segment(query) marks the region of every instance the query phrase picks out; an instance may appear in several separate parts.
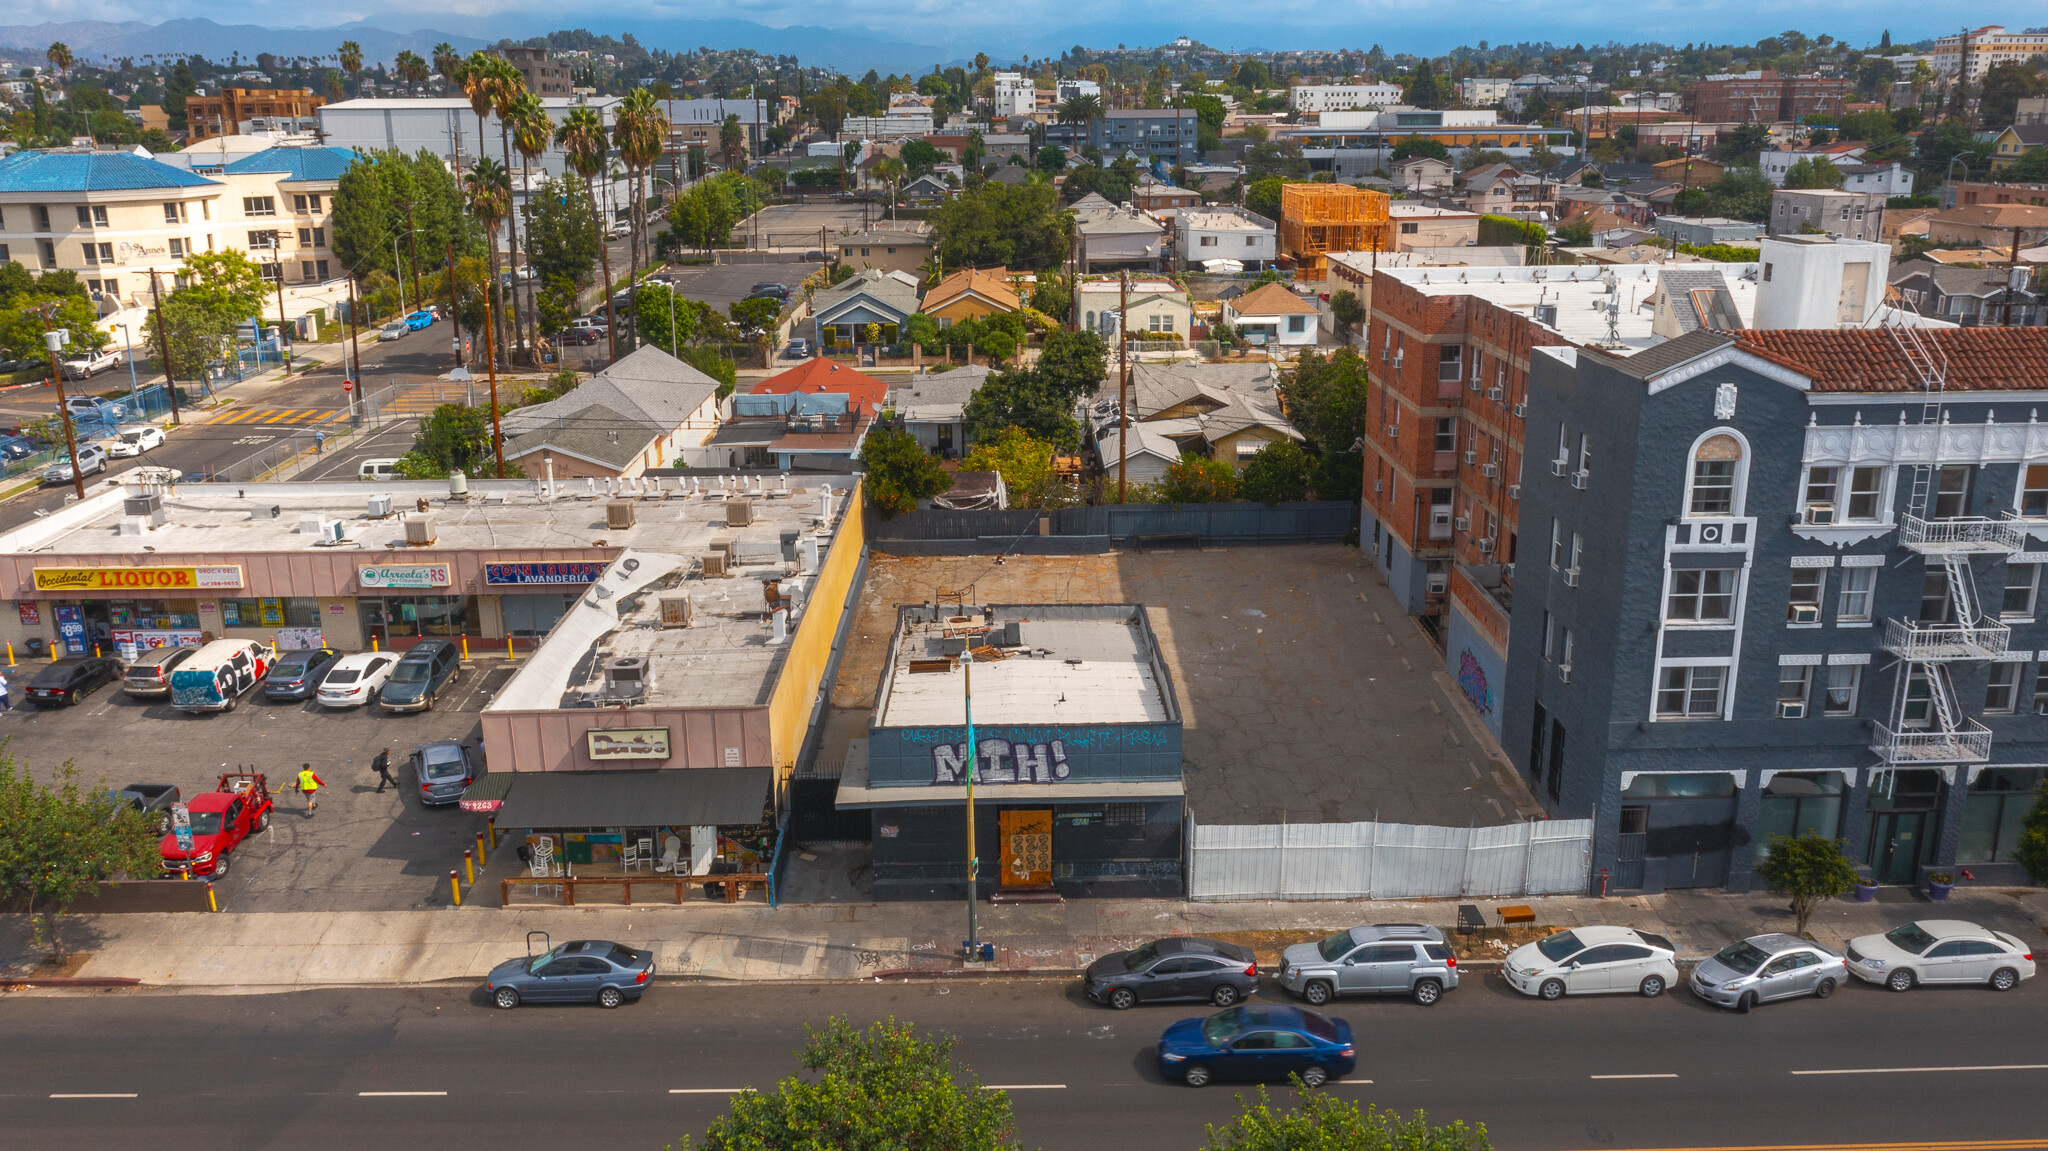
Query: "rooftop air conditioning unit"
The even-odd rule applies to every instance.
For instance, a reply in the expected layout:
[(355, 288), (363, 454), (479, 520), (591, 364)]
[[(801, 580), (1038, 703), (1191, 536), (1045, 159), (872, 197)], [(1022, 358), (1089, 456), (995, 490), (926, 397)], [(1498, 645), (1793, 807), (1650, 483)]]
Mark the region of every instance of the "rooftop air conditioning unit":
[(346, 532), (343, 521), (337, 518), (323, 518), (316, 521), (314, 532), (316, 545), (329, 545), (345, 542)]
[(606, 521), (608, 530), (625, 530), (634, 526), (635, 518), (634, 504), (627, 500), (613, 500), (606, 503)]
[(1508, 498), (1512, 500), (1519, 500), (1522, 486), (1518, 484), (1508, 485), (1507, 492)]
[(137, 517), (147, 517), (162, 508), (162, 496), (158, 493), (148, 493), (143, 495), (129, 496), (124, 499), (124, 514)]
[(393, 497), (387, 494), (370, 497), (367, 503), (367, 512), (370, 517), (380, 519), (389, 517), (393, 510)]
[(1795, 624), (1817, 624), (1820, 620), (1820, 609), (1818, 605), (1804, 604), (1790, 606), (1789, 614), (1789, 621)]
[(726, 525), (730, 527), (742, 527), (751, 525), (753, 521), (753, 512), (751, 503), (743, 500), (730, 502), (726, 506)]
[(725, 578), (728, 573), (728, 553), (720, 551), (713, 551), (705, 554), (702, 558), (703, 573), (706, 578)]
[(429, 516), (416, 516), (405, 521), (407, 545), (416, 547), (431, 546), (437, 539), (433, 518)]
[(1570, 483), (1573, 488), (1580, 490), (1584, 490), (1588, 487), (1589, 471), (1581, 469), (1572, 473)]
[(659, 601), (662, 627), (689, 627), (693, 625), (693, 601), (686, 596), (662, 596)]
[(1804, 701), (1786, 700), (1779, 700), (1777, 706), (1779, 719), (1801, 719), (1805, 717), (1807, 705)]
[(1836, 510), (1834, 505), (1830, 503), (1815, 503), (1806, 505), (1805, 523), (1812, 525), (1830, 525), (1834, 523)]
[(609, 702), (626, 702), (644, 700), (651, 685), (647, 658), (640, 656), (620, 656), (605, 660), (603, 667), (604, 684), (598, 696), (601, 700)]
[(1568, 467), (1568, 459), (1559, 458), (1552, 460), (1550, 465), (1551, 473), (1555, 476), (1561, 477), (1565, 475)]

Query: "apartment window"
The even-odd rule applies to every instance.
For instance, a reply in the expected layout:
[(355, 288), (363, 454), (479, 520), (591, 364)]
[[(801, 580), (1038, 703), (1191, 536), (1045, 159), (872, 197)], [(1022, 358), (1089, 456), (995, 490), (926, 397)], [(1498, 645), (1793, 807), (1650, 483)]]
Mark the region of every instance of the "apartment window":
[(57, 257), (54, 242), (45, 240), (39, 241), (41, 265), (46, 269), (54, 269), (57, 265)]
[(102, 290), (106, 295), (118, 298), (119, 294), (118, 279), (110, 278), (102, 281)]
[(1438, 417), (1435, 422), (1434, 451), (1442, 453), (1449, 453), (1456, 451), (1456, 420), (1452, 417)]
[(1572, 632), (1568, 627), (1562, 630), (1562, 647), (1560, 663), (1568, 668), (1572, 665), (1574, 656), (1574, 637)]
[(1848, 520), (1873, 521), (1879, 519), (1883, 510), (1882, 488), (1885, 468), (1871, 466), (1852, 468), (1845, 515)]
[(1419, 233), (1419, 223), (1415, 222), (1403, 222), (1401, 225), (1401, 233), (1405, 235), (1412, 235)]
[(1246, 236), (1244, 242), (1246, 247), (1256, 247), (1258, 242), (1258, 238), (1254, 236)]
[(325, 259), (316, 260), (317, 279), (322, 282), (326, 281), (330, 278), (329, 267), (329, 261)]
[(165, 224), (178, 224), (183, 222), (179, 204), (174, 202), (163, 203), (164, 219)]
[(1441, 345), (1439, 351), (1439, 369), (1438, 376), (1439, 382), (1456, 382), (1462, 379), (1462, 345)]
[(75, 208), (78, 226), (83, 227), (108, 227), (106, 207), (102, 206), (92, 206), (80, 205)]
[(1924, 623), (1949, 623), (1950, 597), (1946, 572), (1942, 568), (1929, 566), (1924, 573), (1918, 620)]
[(306, 214), (309, 210), (308, 196), (301, 194), (295, 194), (293, 198), (294, 202), (294, 209), (296, 214)]
[(1792, 570), (1788, 598), (1787, 619), (1796, 623), (1818, 623), (1827, 570), (1823, 568), (1800, 568)]
[(1578, 462), (1577, 470), (1581, 478), (1590, 474), (1590, 436), (1582, 433), (1579, 439)]
[(1543, 657), (1545, 661), (1555, 661), (1558, 627), (1556, 618), (1546, 609), (1543, 619)]
[(2040, 576), (2040, 565), (2028, 563), (2009, 563), (2001, 602), (2000, 615), (2005, 618), (2030, 620), (2034, 615)]
[(315, 280), (315, 267), (313, 262), (309, 261), (301, 261), (301, 274), (302, 282), (309, 282)]
[(1988, 714), (2013, 714), (2017, 709), (2019, 681), (2023, 665), (2016, 662), (2003, 662), (1990, 665), (1983, 711)]
[(7, 244), (0, 244), (0, 264), (8, 263), (10, 258)]
[(2030, 517), (2048, 517), (2048, 464), (2030, 464), (2024, 469), (2020, 502), (2022, 515)]
[(268, 217), (276, 214), (274, 197), (244, 197), (243, 202), (244, 214), (248, 216), (257, 216)]
[(1563, 551), (1563, 538), (1561, 526), (1558, 520), (1553, 517), (1551, 525), (1551, 535), (1549, 559), (1549, 566), (1554, 570), (1560, 570)]
[(1656, 702), (1657, 718), (1664, 720), (1717, 719), (1721, 713), (1721, 700), (1726, 668), (1718, 666), (1678, 666), (1663, 669)]
[(1780, 705), (1778, 711), (1780, 718), (1796, 718), (1800, 716), (1787, 714), (1788, 710), (1782, 704), (1798, 704), (1801, 715), (1809, 698), (1814, 669), (1811, 665), (1780, 666), (1777, 699)]
[(1934, 514), (1936, 519), (1951, 519), (1966, 515), (1970, 466), (1942, 466), (1938, 471), (1934, 507)]
[(258, 265), (259, 272), (265, 281), (274, 285), (282, 282), (282, 267), (280, 263), (272, 262)]
[(1733, 599), (1737, 574), (1736, 569), (1679, 569), (1671, 572), (1671, 590), (1667, 600), (1666, 620), (1678, 623), (1732, 623)]
[(1453, 490), (1446, 488), (1437, 488), (1430, 491), (1431, 512), (1430, 529), (1430, 538), (1435, 540), (1450, 539), (1453, 533)]
[(183, 240), (175, 237), (168, 240), (168, 248), (169, 256), (173, 259), (182, 259), (185, 255), (185, 246)]
[(247, 233), (247, 247), (251, 252), (275, 250), (278, 246), (278, 231), (251, 231)]
[[(1576, 530), (1571, 537), (1569, 570), (1576, 572), (1581, 568), (1582, 550), (1582, 537)], [(1489, 528), (1488, 533), (1489, 537), (1493, 534), (1493, 515), (1489, 511), (1488, 518)]]
[(1822, 714), (1826, 716), (1846, 716), (1855, 714), (1863, 665), (1836, 665), (1827, 667), (1822, 702)]
[(40, 232), (49, 232), (53, 231), (47, 206), (43, 205), (36, 205), (34, 209), (36, 214), (37, 226), (36, 230)]
[(300, 228), (298, 231), (298, 242), (301, 247), (309, 247), (313, 246), (312, 235), (312, 230), (309, 228)]
[(1840, 469), (1829, 467), (1810, 467), (1807, 475), (1804, 502), (1809, 509), (1806, 518), (1811, 522), (1817, 518), (1813, 509), (1824, 508), (1830, 514), (1836, 509), (1839, 492)]
[(1842, 569), (1838, 596), (1837, 623), (1866, 622), (1871, 620), (1877, 569), (1872, 566)]

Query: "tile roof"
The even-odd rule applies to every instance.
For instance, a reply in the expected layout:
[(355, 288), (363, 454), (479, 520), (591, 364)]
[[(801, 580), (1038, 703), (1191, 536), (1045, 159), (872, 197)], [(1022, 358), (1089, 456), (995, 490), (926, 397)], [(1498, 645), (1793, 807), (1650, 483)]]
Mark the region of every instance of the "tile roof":
[(869, 413), (878, 412), (887, 399), (888, 385), (883, 381), (823, 357), (814, 357), (796, 367), (760, 381), (751, 390), (757, 394), (780, 394), (799, 393), (846, 395), (859, 412)]
[(1231, 309), (1241, 315), (1252, 315), (1317, 314), (1318, 310), (1281, 284), (1274, 282), (1263, 285), (1232, 302)]
[(339, 147), (321, 146), (317, 147), (272, 147), (227, 164), (221, 169), (225, 174), (272, 173), (283, 175), (287, 181), (337, 181), (358, 156), (353, 150)]
[[(1744, 348), (1811, 378), (1816, 392), (1920, 392), (1921, 385), (1891, 332), (1871, 329), (1783, 330), (1744, 331), (1736, 336)], [(2042, 390), (2048, 383), (2048, 327), (1918, 329), (1919, 338), (1935, 347), (1947, 359), (1946, 387), (1958, 391)]]
[(1004, 311), (1015, 311), (1020, 305), (1020, 300), (1009, 284), (1007, 269), (998, 267), (990, 269), (964, 269), (947, 276), (925, 294), (922, 309), (929, 311), (946, 305), (962, 295), (973, 293)]
[(220, 183), (150, 158), (127, 152), (87, 152), (24, 150), (0, 160), (0, 193), (66, 193), (216, 186)]
[(1997, 204), (1993, 205), (1976, 205), (1954, 208), (1932, 217), (1932, 223), (1969, 226), (1988, 226), (2005, 228), (2020, 227), (2048, 227), (2048, 207), (2025, 204)]

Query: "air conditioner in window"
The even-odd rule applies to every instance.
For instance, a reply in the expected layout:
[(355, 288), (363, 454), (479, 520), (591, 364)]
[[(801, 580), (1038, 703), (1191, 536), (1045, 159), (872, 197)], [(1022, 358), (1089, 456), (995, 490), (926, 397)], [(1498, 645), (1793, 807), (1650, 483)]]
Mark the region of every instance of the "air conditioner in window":
[(1480, 466), (1482, 474), (1485, 478), (1492, 479), (1498, 475), (1498, 466), (1490, 462)]
[(1572, 668), (1570, 664), (1560, 664), (1558, 670), (1560, 681), (1567, 684), (1570, 682)]
[(1394, 439), (1398, 438), (1399, 424), (1388, 424), (1384, 426), (1384, 434), (1390, 439)]
[(1518, 484), (1508, 485), (1507, 492), (1508, 498), (1512, 500), (1519, 500), (1521, 489), (1521, 485)]
[(1550, 466), (1552, 475), (1561, 477), (1566, 475), (1568, 466), (1568, 460), (1561, 458), (1552, 460)]
[(2048, 698), (2035, 699), (2034, 708), (2035, 715), (2048, 715)]
[(1469, 530), (1470, 518), (1466, 516), (1457, 516), (1454, 522), (1455, 530), (1462, 532)]
[(1577, 567), (1563, 569), (1563, 581), (1567, 587), (1579, 587), (1581, 569)]
[(1519, 418), (1525, 418), (1527, 414), (1527, 402), (1519, 402), (1514, 405), (1512, 411), (1514, 417)]
[(1403, 354), (1397, 352), (1393, 357), (1391, 362), (1392, 366), (1395, 370), (1399, 370), (1402, 366), (1403, 362)]
[(1471, 465), (1477, 463), (1477, 454), (1475, 450), (1468, 450), (1463, 453), (1463, 462), (1467, 465)]
[(1584, 490), (1588, 487), (1589, 471), (1582, 469), (1572, 473), (1570, 479), (1571, 486), (1576, 489)]
[(1478, 551), (1489, 554), (1493, 551), (1496, 541), (1494, 537), (1486, 537), (1477, 541)]
[(1803, 719), (1806, 714), (1807, 704), (1803, 701), (1796, 701), (1780, 700), (1777, 705), (1779, 719)]
[(1791, 605), (1789, 613), (1790, 622), (1797, 624), (1814, 624), (1820, 622), (1820, 609), (1818, 605), (1802, 604)]
[(1812, 525), (1831, 525), (1835, 519), (1835, 506), (1827, 503), (1814, 503), (1806, 506), (1805, 513), (1805, 523)]
[(1502, 400), (1504, 395), (1504, 391), (1501, 387), (1497, 387), (1488, 388), (1487, 395), (1489, 400), (1497, 402)]

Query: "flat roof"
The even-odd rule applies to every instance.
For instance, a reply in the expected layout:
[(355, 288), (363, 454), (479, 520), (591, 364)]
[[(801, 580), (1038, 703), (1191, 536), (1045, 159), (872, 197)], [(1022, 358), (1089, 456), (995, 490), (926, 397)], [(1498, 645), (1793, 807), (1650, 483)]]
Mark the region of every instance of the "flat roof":
[[(1681, 270), (1681, 266), (1659, 264), (1505, 267), (1379, 268), (1378, 274), (1389, 277), (1424, 295), (1470, 295), (1533, 318), (1537, 305), (1555, 305), (1557, 316), (1552, 328), (1576, 343), (1601, 346), (1612, 355), (1628, 355), (1664, 341), (1653, 333), (1654, 298), (1662, 272)], [(1757, 291), (1755, 264), (1685, 264), (1682, 271), (1719, 270), (1745, 327), (1753, 322)], [(1615, 342), (1609, 343), (1608, 311), (1593, 306), (1608, 300), (1610, 283), (1622, 304), (1614, 323)]]
[[(972, 608), (904, 606), (873, 723), (876, 728), (959, 726), (964, 720), (965, 675), (949, 648), (964, 638), (978, 653), (972, 663), (976, 724), (1108, 724), (1177, 722), (1180, 717), (1141, 605), (1026, 604)], [(1006, 624), (1016, 623), (1017, 643), (1008, 644)]]
[[(628, 548), (585, 593), (487, 706), (486, 712), (550, 710), (626, 702), (638, 707), (741, 707), (767, 704), (795, 628), (809, 604), (804, 594), (819, 568), (806, 565), (805, 536), (816, 540), (817, 565), (822, 566), (848, 508), (852, 476), (825, 488), (833, 493), (828, 514), (818, 479), (805, 477), (806, 494), (752, 500), (752, 524), (728, 527), (723, 500), (689, 499), (677, 515), (663, 514), (659, 536)], [(644, 659), (643, 693), (627, 697), (606, 689), (606, 663), (620, 657)], [(767, 589), (770, 580), (795, 603), (781, 643), (774, 642)], [(706, 558), (721, 552), (730, 554), (723, 576), (706, 575)], [(687, 602), (686, 626), (664, 612)], [(791, 539), (796, 560), (785, 559), (784, 537)]]

